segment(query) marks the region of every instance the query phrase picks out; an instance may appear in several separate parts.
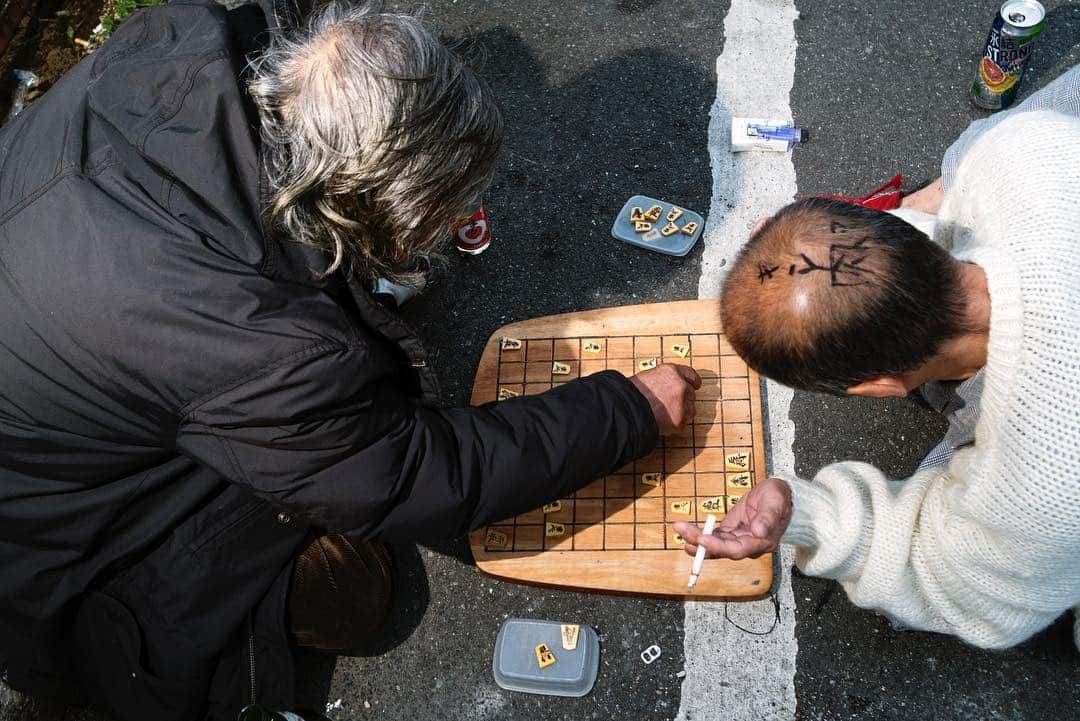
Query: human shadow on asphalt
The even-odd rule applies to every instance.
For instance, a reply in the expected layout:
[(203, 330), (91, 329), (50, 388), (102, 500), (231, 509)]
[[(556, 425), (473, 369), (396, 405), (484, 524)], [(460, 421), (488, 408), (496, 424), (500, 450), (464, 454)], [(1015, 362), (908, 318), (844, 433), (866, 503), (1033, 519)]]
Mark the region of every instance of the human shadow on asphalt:
[[(851, 396), (841, 398), (797, 391), (791, 405), (790, 416), (797, 424), (793, 447), (797, 463), (796, 473), (802, 478), (812, 478), (824, 465), (843, 460), (863, 461), (880, 468), (887, 476), (900, 482), (912, 475), (923, 458), (943, 437), (947, 429), (947, 420), (913, 395), (906, 399), (870, 399)], [(823, 628), (820, 621), (811, 621), (819, 616), (834, 620), (823, 623), (827, 629), (835, 629), (840, 618), (846, 630), (845, 638), (869, 638), (893, 645), (893, 655), (899, 658), (918, 657), (931, 653), (939, 658), (954, 657), (958, 663), (972, 664), (981, 659), (989, 663), (1005, 654), (1010, 660), (1029, 659), (1053, 664), (1067, 662), (1076, 656), (1069, 612), (1046, 629), (1022, 644), (1006, 651), (990, 651), (973, 647), (953, 637), (926, 632), (896, 631), (882, 615), (854, 606), (836, 581), (802, 575), (797, 568), (792, 571), (799, 579), (800, 595), (804, 595), (807, 603), (798, 607), (800, 628), (808, 629), (805, 643), (827, 646), (834, 640), (815, 636)]]
[[(1046, 628), (1020, 644), (1007, 649), (980, 649), (953, 636), (924, 631), (898, 630), (882, 615), (855, 606), (848, 598), (839, 584), (833, 580), (805, 575), (794, 566), (791, 574), (800, 580), (800, 593), (805, 595), (806, 603), (798, 606), (799, 621), (809, 637), (822, 632), (821, 617), (843, 618), (846, 629), (845, 638), (872, 639), (875, 645), (893, 645), (892, 654), (895, 658), (910, 659), (914, 664), (931, 653), (947, 666), (952, 660), (961, 665), (1013, 663), (1023, 659), (1042, 664), (1072, 664), (1076, 656), (1072, 612), (1066, 612)], [(830, 633), (835, 624), (826, 622), (824, 633)], [(835, 638), (822, 643), (835, 643)]]
[(545, 69), (517, 34), (503, 27), (460, 40), (467, 45), (484, 47), (487, 60), (481, 72), (493, 86), (503, 108), (507, 131), (495, 179), (485, 199), (493, 219), (494, 241), (490, 250), (477, 257), (450, 256), (446, 270), (421, 297), (404, 308), (403, 315), (419, 329), (435, 358), (448, 403), (465, 404), (484, 340), (495, 330), (492, 320), (502, 323), (554, 313), (644, 301), (645, 296), (692, 297), (697, 291), (666, 285), (672, 271), (695, 261), (700, 248), (689, 258), (673, 258), (626, 246), (610, 238), (610, 226), (617, 210), (635, 192), (652, 193), (696, 210), (708, 209), (711, 181), (706, 146), (709, 99), (714, 91), (712, 78), (671, 53), (654, 49), (620, 55), (585, 70), (566, 85), (547, 85)]
[(824, 466), (837, 461), (848, 460), (867, 462), (877, 466), (890, 478), (908, 478), (920, 462), (945, 434), (947, 423), (944, 417), (912, 399), (871, 399), (852, 396), (837, 397), (805, 392), (795, 392), (788, 415), (796, 424), (793, 452), (798, 462), (796, 471), (801, 477), (811, 478)]
[[(450, 257), (445, 271), (420, 298), (404, 308), (404, 316), (418, 329), (435, 358), (447, 403), (465, 405), (484, 340), (495, 330), (482, 312), (472, 316), (469, 304), (496, 304), (504, 323), (549, 314), (636, 303), (697, 297), (695, 272), (692, 286), (680, 287), (672, 277), (677, 269), (699, 260), (700, 246), (687, 258), (673, 258), (625, 246), (609, 237), (614, 215), (630, 195), (641, 191), (706, 213), (711, 199), (711, 176), (706, 143), (715, 79), (678, 55), (655, 48), (620, 54), (586, 69), (566, 84), (548, 85), (546, 69), (531, 48), (512, 30), (500, 26), (468, 37), (447, 39), (454, 45), (485, 58), (478, 72), (490, 82), (501, 102), (507, 129), (496, 177), (486, 199), (496, 236), (490, 250), (478, 257)], [(467, 537), (427, 545), (431, 550), (470, 566), (474, 564)], [(645, 10), (650, 3), (626, 3), (626, 13)]]

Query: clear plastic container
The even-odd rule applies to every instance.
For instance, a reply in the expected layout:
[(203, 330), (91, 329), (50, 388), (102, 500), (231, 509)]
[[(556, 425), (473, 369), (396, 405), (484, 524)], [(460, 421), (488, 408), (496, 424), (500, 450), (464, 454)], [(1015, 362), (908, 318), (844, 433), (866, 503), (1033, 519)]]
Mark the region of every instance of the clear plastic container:
[[(493, 662), (493, 672), (496, 683), (503, 689), (530, 693), (569, 697), (583, 697), (591, 691), (598, 674), (600, 649), (598, 634), (590, 627), (580, 624), (576, 646), (572, 651), (563, 647), (562, 623), (542, 620), (508, 619), (501, 628), (496, 640)], [(556, 662), (541, 669), (537, 659), (536, 647), (544, 643), (555, 657)]]
[[(626, 243), (664, 254), (681, 257), (689, 253), (702, 234), (704, 227), (704, 218), (699, 214), (672, 203), (642, 195), (635, 195), (628, 200), (615, 219), (611, 231), (613, 237)], [(645, 221), (651, 228), (646, 232), (639, 232), (631, 218), (632, 211), (636, 208), (646, 211), (659, 206), (660, 212), (656, 220)], [(669, 235), (664, 235), (664, 228), (670, 225), (676, 229)]]

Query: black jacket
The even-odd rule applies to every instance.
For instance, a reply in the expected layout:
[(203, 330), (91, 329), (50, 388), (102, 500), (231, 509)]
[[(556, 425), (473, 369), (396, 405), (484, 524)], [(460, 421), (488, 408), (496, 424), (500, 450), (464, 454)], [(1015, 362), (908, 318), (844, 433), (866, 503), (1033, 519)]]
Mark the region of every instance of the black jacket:
[(472, 409), (437, 409), (433, 381), (421, 345), (397, 318), (352, 281), (311, 277), (326, 258), (296, 244), (271, 242), (260, 218), (266, 200), (255, 115), (243, 91), (242, 67), (263, 20), (252, 7), (230, 15), (211, 2), (177, 2), (133, 15), (111, 39), (0, 132), (0, 671), (10, 684), (30, 691), (100, 703), (123, 719), (232, 718), (251, 693), (270, 706), (289, 707), (293, 679), (282, 611), (290, 562), (311, 527), (386, 539), (422, 540), (452, 537), (560, 496), (652, 449), (658, 432), (645, 399), (618, 373), (601, 373), (538, 396)]

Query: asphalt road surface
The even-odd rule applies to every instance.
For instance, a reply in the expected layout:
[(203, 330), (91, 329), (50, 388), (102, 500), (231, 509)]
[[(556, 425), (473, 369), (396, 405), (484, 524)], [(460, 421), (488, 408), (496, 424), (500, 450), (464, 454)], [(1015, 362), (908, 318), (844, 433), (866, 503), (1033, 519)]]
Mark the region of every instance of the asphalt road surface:
[[(997, 4), (993, 0), (936, 2), (610, 0), (582, 3), (429, 1), (428, 16), (448, 38), (460, 42), (494, 86), (507, 116), (507, 137), (495, 182), (486, 199), (496, 235), (491, 249), (479, 257), (451, 257), (441, 278), (404, 309), (436, 357), (448, 403), (465, 404), (483, 341), (502, 324), (552, 313), (711, 295), (729, 252), (745, 237), (747, 208), (778, 187), (771, 174), (747, 177), (725, 171), (728, 151), (716, 134), (724, 119), (709, 110), (773, 88), (811, 140), (775, 163), (793, 163), (796, 194), (863, 193), (902, 171), (911, 187), (936, 177), (942, 153), (970, 121), (983, 115), (964, 94)], [(987, 653), (935, 634), (895, 631), (883, 617), (853, 607), (835, 583), (798, 576), (779, 584), (783, 622), (769, 630), (776, 613), (771, 601), (690, 608), (681, 603), (543, 590), (495, 581), (476, 572), (464, 539), (446, 544), (397, 548), (402, 577), (393, 625), (365, 656), (345, 659), (307, 658), (303, 693), (310, 707), (327, 707), (330, 719), (472, 720), (521, 719), (877, 720), (881, 719), (1030, 720), (1078, 718), (1080, 684), (1070, 616), (1015, 650)], [(866, 460), (904, 478), (943, 432), (942, 420), (913, 402), (836, 399), (798, 393), (791, 397), (771, 386), (772, 459), (790, 458), (804, 477), (836, 459)], [(498, 626), (510, 617), (569, 620), (594, 626), (602, 637), (601, 673), (592, 693), (581, 700), (503, 692), (492, 680), (491, 655)], [(658, 196), (710, 215), (705, 241), (683, 260), (623, 246), (608, 235), (614, 212), (634, 193)], [(1080, 5), (1046, 1), (1050, 15), (1022, 92), (1024, 96), (1080, 60)], [(79, 714), (0, 692), (0, 719), (77, 719)], [(754, 53), (769, 52), (761, 76), (717, 78), (717, 69), (739, 68)], [(638, 653), (653, 643), (663, 648), (660, 660), (646, 667)], [(787, 52), (793, 53), (793, 78), (774, 81)], [(778, 21), (788, 5), (798, 14)]]

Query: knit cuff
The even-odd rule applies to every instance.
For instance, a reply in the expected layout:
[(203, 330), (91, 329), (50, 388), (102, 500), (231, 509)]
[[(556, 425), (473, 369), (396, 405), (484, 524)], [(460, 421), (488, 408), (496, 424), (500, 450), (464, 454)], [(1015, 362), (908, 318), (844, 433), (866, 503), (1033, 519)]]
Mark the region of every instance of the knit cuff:
[(784, 479), (792, 490), (793, 511), (791, 520), (781, 542), (801, 547), (817, 548), (823, 538), (825, 529), (831, 524), (835, 524), (837, 513), (835, 500), (831, 492), (820, 484), (810, 482), (794, 477)]

